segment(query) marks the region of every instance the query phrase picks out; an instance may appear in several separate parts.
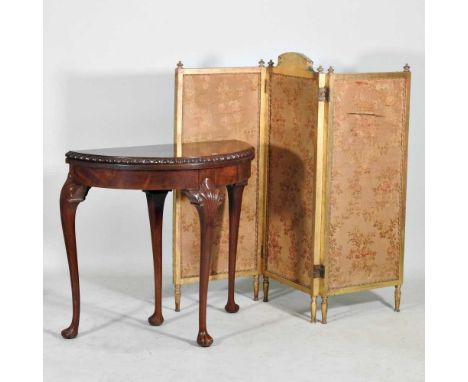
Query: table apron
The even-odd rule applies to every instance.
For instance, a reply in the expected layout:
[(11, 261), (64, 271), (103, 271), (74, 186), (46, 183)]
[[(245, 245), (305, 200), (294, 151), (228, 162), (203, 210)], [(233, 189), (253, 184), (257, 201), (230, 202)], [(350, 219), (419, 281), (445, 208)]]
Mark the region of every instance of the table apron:
[(192, 189), (197, 189), (201, 183), (203, 179), (209, 175), (217, 186), (219, 187), (240, 182), (246, 180), (250, 175), (250, 163), (246, 162), (237, 165), (221, 167), (210, 169), (180, 170), (136, 170), (103, 168), (70, 164), (70, 173), (76, 183), (91, 187), (122, 189), (153, 190)]

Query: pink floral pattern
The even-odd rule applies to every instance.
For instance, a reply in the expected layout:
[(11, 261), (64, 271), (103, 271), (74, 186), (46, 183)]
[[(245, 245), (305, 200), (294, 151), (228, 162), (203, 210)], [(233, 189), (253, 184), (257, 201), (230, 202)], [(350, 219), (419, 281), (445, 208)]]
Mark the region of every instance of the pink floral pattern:
[(298, 77), (276, 74), (272, 74), (270, 84), (269, 166), (268, 179), (265, 265), (267, 270), (293, 282), (310, 287), (311, 277), (313, 249), (315, 169), (315, 147), (317, 127), (318, 86), (316, 79)]
[(336, 78), (331, 96), (333, 108), (330, 129), (331, 173), (327, 234), (328, 252), (328, 275), (329, 289), (334, 289), (390, 281), (399, 279), (400, 264), (400, 252), (402, 244), (401, 229), (405, 196), (403, 184), (406, 174), (406, 151), (407, 80), (401, 77), (387, 78), (366, 78), (364, 74), (361, 78)]
[[(256, 157), (252, 163), (252, 172), (248, 184), (244, 190), (239, 231), (236, 270), (241, 271), (252, 271), (257, 269), (258, 217), (258, 162), (260, 101), (259, 97), (260, 87), (260, 73), (239, 73), (233, 74), (211, 73), (209, 74), (185, 74), (183, 83), (182, 142), (192, 142), (208, 140), (238, 139), (249, 143), (256, 148)], [(199, 218), (195, 209), (185, 197), (181, 199), (181, 229), (180, 234), (181, 278), (199, 277), (200, 238)], [(212, 274), (228, 273), (228, 251), (229, 225), (226, 193), (226, 200), (219, 215), (218, 229), (213, 251)]]

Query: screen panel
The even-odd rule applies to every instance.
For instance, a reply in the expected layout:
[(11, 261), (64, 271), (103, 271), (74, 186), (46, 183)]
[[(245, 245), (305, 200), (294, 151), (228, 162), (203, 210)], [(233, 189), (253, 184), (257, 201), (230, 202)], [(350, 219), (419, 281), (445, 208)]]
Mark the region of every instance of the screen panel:
[(288, 53), (287, 58), (300, 63), (302, 70), (296, 75), (286, 73), (298, 73), (297, 69), (288, 70), (286, 62), (281, 66), (281, 55), (278, 67), (271, 70), (269, 80), (268, 172), (267, 181), (265, 251), (264, 270), (271, 276), (278, 276), (280, 281), (288, 281), (305, 290), (311, 289), (311, 275), (313, 264), (314, 238), (314, 214), (317, 125), (318, 99), (318, 78), (309, 67), (310, 61), (300, 55)]
[[(257, 261), (260, 237), (259, 232), (259, 217), (261, 216), (258, 199), (260, 183), (259, 175), (260, 145), (262, 73), (263, 68), (236, 68), (232, 69), (183, 69), (182, 84), (178, 88), (181, 93), (181, 128), (178, 135), (180, 142), (192, 142), (210, 140), (237, 139), (249, 143), (256, 148), (256, 156), (252, 164), (251, 178), (244, 190), (237, 251), (236, 272), (244, 272), (257, 273)], [(195, 281), (199, 275), (200, 239), (199, 217), (196, 211), (189, 201), (178, 193), (176, 200), (176, 253), (179, 257), (175, 271), (177, 281), (189, 280)], [(219, 217), (217, 234), (213, 250), (212, 275), (227, 276), (228, 266), (228, 252), (229, 222), (228, 221), (227, 195)]]
[(398, 283), (402, 282), (407, 154), (407, 137), (410, 72), (391, 73), (330, 75), (330, 103), (329, 108), (327, 202), (325, 232), (326, 254), (326, 283), (329, 294), (376, 287), (380, 284)]

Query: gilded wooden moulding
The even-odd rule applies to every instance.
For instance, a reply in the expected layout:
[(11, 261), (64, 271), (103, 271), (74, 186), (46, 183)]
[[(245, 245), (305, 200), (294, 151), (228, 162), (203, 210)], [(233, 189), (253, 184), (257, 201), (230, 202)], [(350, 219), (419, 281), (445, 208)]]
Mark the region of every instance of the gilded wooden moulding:
[(299, 285), (305, 288), (310, 288), (313, 263), (313, 253), (315, 169), (315, 147), (317, 128), (318, 85), (317, 76), (311, 69), (312, 61), (304, 56), (293, 53), (286, 53), (279, 57), (277, 67), (270, 66), (268, 79), (269, 105), (267, 165), (267, 185), (264, 257), (264, 273), (274, 278), (279, 277), (281, 281), (287, 280), (294, 285)]
[[(263, 147), (262, 142), (264, 125), (263, 116), (265, 69), (261, 61), (259, 67), (243, 68), (232, 68), (188, 69), (179, 66), (176, 70), (176, 86), (175, 141), (179, 151), (184, 142), (235, 139), (245, 141), (256, 148), (256, 156), (252, 163), (252, 175), (244, 191), (240, 225), (236, 267), (236, 276), (250, 275), (255, 276), (259, 275), (263, 209), (262, 193), (258, 190), (263, 189), (263, 180), (260, 170), (263, 166)], [(180, 306), (180, 284), (198, 281), (199, 235), (199, 224), (195, 213), (187, 207), (188, 200), (177, 192), (174, 203), (174, 283), (178, 292), (177, 305)], [(227, 278), (228, 260), (228, 208), (223, 203), (219, 217), (219, 223), (214, 246), (211, 279)], [(258, 278), (254, 285), (254, 298), (258, 297)]]
[(325, 265), (327, 272), (325, 291), (330, 295), (402, 283), (404, 236), (404, 223), (406, 188), (407, 141), (409, 95), (409, 72), (390, 73), (333, 75), (330, 82), (330, 104), (328, 142), (327, 206), (325, 214)]

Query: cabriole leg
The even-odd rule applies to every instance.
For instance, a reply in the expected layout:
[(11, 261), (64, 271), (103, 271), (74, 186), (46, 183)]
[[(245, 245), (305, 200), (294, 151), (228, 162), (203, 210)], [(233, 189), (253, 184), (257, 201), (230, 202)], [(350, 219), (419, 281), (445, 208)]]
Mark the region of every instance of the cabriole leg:
[(211, 266), (212, 244), (214, 239), (214, 235), (216, 216), (224, 199), (222, 192), (217, 188), (211, 179), (205, 178), (200, 186), (199, 190), (185, 190), (184, 193), (196, 208), (198, 212), (200, 220), (201, 237), (200, 268), (199, 295), (199, 332), (197, 338), (197, 343), (203, 347), (209, 347), (213, 342), (212, 337), (208, 334), (206, 320), (207, 297), (209, 277)]
[(240, 214), (241, 213), (242, 197), (245, 184), (242, 184), (227, 185), (229, 208), (229, 252), (228, 275), (228, 300), (225, 306), (225, 310), (230, 313), (236, 313), (239, 309), (239, 305), (235, 303), (234, 293), (235, 291), (235, 282), (236, 260)]
[(164, 320), (162, 313), (162, 230), (163, 216), (164, 202), (167, 195), (168, 191), (145, 191), (147, 201), (151, 233), (153, 258), (154, 276), (154, 283), (155, 303), (154, 312), (148, 319), (149, 323), (154, 326), (158, 326), (162, 324)]
[(401, 285), (397, 285), (396, 284), (394, 293), (395, 303), (394, 308), (395, 312), (399, 312), (400, 310), (401, 292)]
[(269, 284), (269, 278), (265, 276), (263, 276), (263, 300), (264, 302), (268, 302)]
[(259, 289), (259, 275), (254, 275), (253, 278), (253, 292), (254, 296), (253, 299), (254, 301), (258, 301)]
[(61, 335), (65, 338), (70, 339), (76, 337), (78, 333), (80, 314), (80, 298), (79, 277), (77, 257), (76, 237), (75, 230), (75, 218), (77, 208), (80, 202), (84, 201), (89, 190), (88, 187), (75, 183), (70, 173), (65, 183), (62, 188), (60, 198), (60, 209), (62, 226), (69, 268), (72, 294), (73, 310), (72, 320), (70, 326), (61, 331)]

